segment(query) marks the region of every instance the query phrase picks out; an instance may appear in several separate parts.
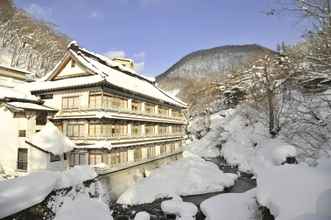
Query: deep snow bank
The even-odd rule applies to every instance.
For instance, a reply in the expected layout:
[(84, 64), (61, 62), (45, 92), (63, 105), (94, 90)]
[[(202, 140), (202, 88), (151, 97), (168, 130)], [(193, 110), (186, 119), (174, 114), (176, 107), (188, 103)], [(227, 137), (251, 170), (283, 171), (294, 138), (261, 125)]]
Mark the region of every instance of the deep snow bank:
[(177, 198), (181, 195), (187, 195), (207, 193), (210, 192), (223, 191), (225, 187), (229, 187), (233, 185), (237, 177), (236, 175), (224, 173), (214, 164), (206, 161), (196, 156), (190, 155), (191, 156), (183, 155), (187, 157), (152, 171), (151, 175), (141, 180), (121, 195), (117, 202), (121, 204), (137, 204), (150, 203), (159, 198), (172, 197)]
[(331, 220), (331, 214), (330, 210), (331, 204), (331, 199), (327, 197), (331, 195), (330, 191), (331, 189), (331, 159), (318, 161), (320, 164), (316, 167), (310, 167), (306, 164), (278, 166), (263, 168), (257, 170), (257, 199), (260, 204), (268, 208), (277, 220), (287, 220), (307, 216), (328, 216)]
[(53, 191), (57, 189), (65, 188), (70, 186), (74, 186), (81, 183), (85, 181), (94, 179), (96, 176), (96, 172), (87, 166), (83, 166), (81, 167), (77, 166), (67, 171), (61, 172), (44, 171), (32, 173), (28, 175), (12, 179), (0, 181), (0, 218), (8, 216), (28, 208), (40, 203)]

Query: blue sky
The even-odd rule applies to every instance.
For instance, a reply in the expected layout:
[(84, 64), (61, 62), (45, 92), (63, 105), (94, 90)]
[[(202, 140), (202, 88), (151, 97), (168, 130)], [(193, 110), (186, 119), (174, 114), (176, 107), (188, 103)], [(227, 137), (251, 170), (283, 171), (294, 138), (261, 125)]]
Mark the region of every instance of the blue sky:
[(266, 16), (264, 12), (275, 6), (275, 0), (15, 0), (17, 6), (25, 9), (37, 17), (51, 22), (57, 25), (58, 29), (77, 41), (82, 46), (102, 54), (123, 55), (134, 58), (140, 70), (147, 75), (157, 75), (163, 72), (182, 57), (187, 54), (196, 50), (230, 44), (239, 44), (256, 43), (271, 48), (276, 48), (277, 43), (283, 42), (294, 43), (301, 39), (301, 35), (304, 27), (296, 19), (285, 16)]

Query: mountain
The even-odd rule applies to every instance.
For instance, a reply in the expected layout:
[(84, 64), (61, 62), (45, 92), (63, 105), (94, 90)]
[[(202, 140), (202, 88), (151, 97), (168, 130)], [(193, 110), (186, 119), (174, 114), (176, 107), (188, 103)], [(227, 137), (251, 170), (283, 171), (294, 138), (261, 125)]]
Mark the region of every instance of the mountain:
[(193, 95), (200, 91), (204, 92), (216, 81), (221, 81), (226, 74), (229, 74), (243, 69), (256, 60), (267, 55), (275, 54), (275, 52), (265, 47), (255, 44), (251, 44), (247, 45), (230, 45), (201, 50), (191, 53), (185, 56), (163, 73), (155, 78), (160, 87), (166, 90), (177, 94), (177, 96), (190, 104), (196, 101), (197, 96)]

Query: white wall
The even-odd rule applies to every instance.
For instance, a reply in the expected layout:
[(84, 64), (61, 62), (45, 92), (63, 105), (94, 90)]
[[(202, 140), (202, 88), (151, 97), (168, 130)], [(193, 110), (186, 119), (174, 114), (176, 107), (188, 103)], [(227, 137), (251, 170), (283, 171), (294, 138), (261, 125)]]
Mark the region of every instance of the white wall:
[[(3, 169), (6, 173), (13, 174), (17, 173), (17, 154), (18, 148), (24, 148), (28, 150), (28, 168), (27, 172), (37, 171), (42, 170), (63, 170), (68, 167), (68, 161), (64, 161), (61, 155), (61, 161), (55, 162), (50, 162), (50, 155), (24, 142), (29, 139), (35, 132), (37, 128), (36, 125), (35, 115), (28, 119), (24, 117), (14, 118), (14, 114), (5, 107), (0, 107), (0, 120), (2, 124), (0, 127), (0, 170)], [(18, 137), (19, 130), (26, 130), (26, 137)]]

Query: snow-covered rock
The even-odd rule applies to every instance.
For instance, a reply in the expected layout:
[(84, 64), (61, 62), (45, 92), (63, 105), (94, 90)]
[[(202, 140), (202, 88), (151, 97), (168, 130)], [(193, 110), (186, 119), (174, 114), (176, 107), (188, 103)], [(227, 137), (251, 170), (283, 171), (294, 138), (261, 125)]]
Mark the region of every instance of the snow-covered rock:
[(291, 145), (281, 145), (283, 146), (278, 146), (273, 149), (272, 156), (273, 161), (276, 165), (280, 165), (284, 162), (285, 162), (288, 157), (295, 157), (297, 156), (297, 152), (295, 147)]
[(177, 198), (181, 195), (187, 195), (207, 193), (210, 192), (223, 191), (225, 187), (229, 187), (233, 185), (238, 175), (223, 173), (215, 164), (206, 161), (196, 156), (190, 156), (192, 157), (187, 157), (152, 171), (151, 175), (141, 180), (122, 194), (117, 202), (121, 204), (137, 204), (150, 203), (159, 198), (163, 198), (170, 197)]
[(253, 216), (257, 208), (255, 196), (256, 196), (256, 189), (251, 190), (244, 193), (233, 193), (221, 194), (213, 197), (206, 200), (201, 203), (200, 207), (202, 211), (206, 217), (206, 220), (218, 220), (222, 219), (235, 220), (246, 220)]
[(140, 211), (142, 212), (138, 212), (135, 216), (134, 220), (150, 220), (150, 216), (149, 213), (148, 213), (144, 211)]
[(176, 214), (175, 215), (179, 218), (177, 219), (186, 220), (194, 220), (196, 215), (198, 211), (198, 209), (193, 203), (185, 202), (184, 202), (180, 199), (173, 199), (171, 200), (167, 200), (162, 202), (161, 204), (161, 208), (164, 213)]
[(44, 171), (45, 172), (32, 173), (26, 176), (19, 177), (14, 179), (0, 181), (0, 219), (35, 205), (43, 201), (54, 189), (57, 183), (59, 177), (59, 173), (54, 172), (50, 172)]
[[(313, 214), (318, 216), (329, 215), (330, 203), (329, 205), (330, 199), (324, 195), (330, 193), (326, 190), (331, 190), (331, 173), (330, 175), (331, 159), (320, 162), (322, 163), (316, 167), (310, 167), (306, 164), (292, 165), (276, 166), (265, 168), (261, 168), (257, 170), (257, 198), (259, 203), (269, 209), (272, 215), (274, 215), (276, 220), (283, 220), (294, 219), (299, 216), (305, 216)], [(315, 212), (317, 208), (318, 213)]]
[(80, 195), (79, 195), (73, 199), (72, 198), (68, 198), (63, 202), (63, 206), (56, 212), (56, 216), (54, 220), (89, 220), (93, 219), (98, 220), (112, 220), (113, 218), (110, 211), (108, 206), (100, 200), (91, 198), (87, 195), (86, 194), (82, 194)]

